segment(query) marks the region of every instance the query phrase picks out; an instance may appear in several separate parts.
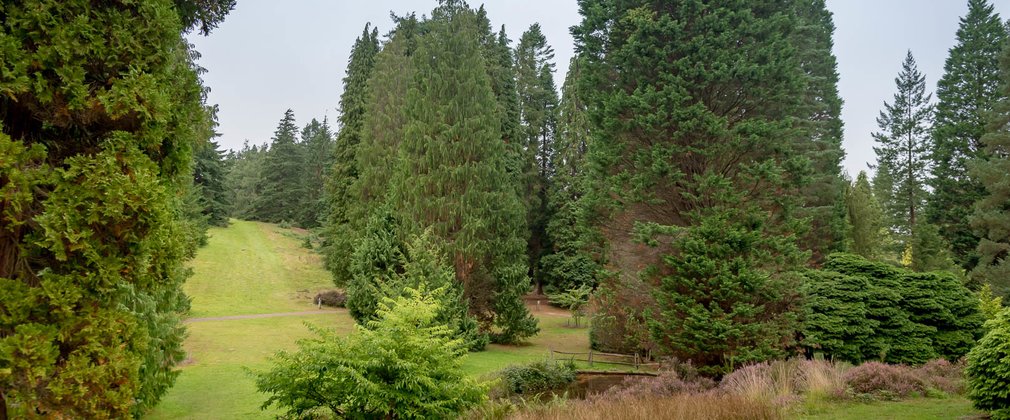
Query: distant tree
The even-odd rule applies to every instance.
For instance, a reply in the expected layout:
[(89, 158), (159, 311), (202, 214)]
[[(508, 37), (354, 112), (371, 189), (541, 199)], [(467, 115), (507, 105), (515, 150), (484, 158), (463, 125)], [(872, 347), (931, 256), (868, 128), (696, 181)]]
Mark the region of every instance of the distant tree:
[(482, 54), (477, 14), (459, 2), (449, 1), (434, 10), (413, 56), (415, 78), (406, 100), (407, 127), (400, 147), (401, 165), (392, 184), (393, 201), (410, 233), (429, 229), (445, 242), (449, 261), (453, 264), (457, 280), (462, 284), (471, 311), (481, 323), (483, 331), (492, 333), (492, 340), (501, 343), (517, 342), (538, 332), (536, 322), (523, 305), (522, 296), (529, 286), (525, 248), (525, 226), (522, 207), (514, 187), (507, 182), (505, 169), (506, 151), (502, 141), (495, 99)]
[(247, 140), (238, 152), (233, 152), (226, 156), (226, 165), (228, 169), (225, 179), (226, 195), (229, 206), (229, 216), (245, 220), (256, 220), (256, 205), (261, 199), (261, 179), (263, 175), (263, 165), (266, 154), (267, 146), (250, 146)]
[(882, 251), (884, 242), (883, 238), (887, 233), (882, 211), (874, 195), (865, 170), (860, 172), (855, 181), (849, 189), (846, 195), (847, 216), (849, 229), (847, 237), (849, 251), (869, 259), (876, 259)]
[(299, 130), (296, 124), (293, 111), (288, 109), (279, 123), (263, 161), (262, 176), (259, 182), (259, 199), (254, 205), (254, 214), (257, 220), (275, 223), (285, 221), (296, 222), (304, 192), (302, 180), (303, 156), (297, 143)]
[(584, 310), (589, 300), (592, 290), (591, 286), (584, 284), (577, 287), (548, 295), (550, 302), (563, 307), (571, 311), (575, 326), (578, 327), (581, 319), (585, 314)]
[(543, 276), (539, 271), (539, 261), (550, 247), (546, 228), (550, 218), (548, 196), (549, 186), (554, 174), (554, 145), (556, 134), (558, 99), (553, 80), (554, 72), (554, 50), (548, 44), (538, 24), (534, 24), (521, 36), (516, 52), (516, 83), (518, 91), (522, 138), (519, 142), (523, 150), (522, 184), (522, 195), (527, 215), (527, 221), (530, 231), (527, 248), (529, 259), (530, 274), (535, 283), (537, 293), (543, 293)]
[(488, 384), (478, 382), (462, 370), (462, 359), (467, 349), (467, 342), (453, 336), (454, 332), (438, 321), (439, 306), (426, 287), (406, 290), (407, 297), (387, 298), (378, 303), (377, 319), (368, 323), (367, 327), (358, 326), (348, 337), (332, 331), (314, 327), (316, 337), (300, 341), (296, 352), (279, 352), (273, 359), (274, 366), (263, 372), (257, 372), (256, 386), (259, 391), (270, 395), (262, 407), (278, 406), (290, 416), (300, 418), (324, 415), (349, 416), (364, 418), (451, 418), (484, 401), (488, 390)]
[(938, 100), (932, 133), (933, 145), (930, 156), (933, 173), (929, 181), (932, 191), (926, 210), (927, 220), (939, 228), (939, 234), (949, 242), (955, 259), (963, 267), (969, 269), (974, 267), (979, 257), (974, 253), (979, 240), (968, 222), (974, 205), (985, 193), (985, 186), (969, 175), (969, 161), (989, 158), (982, 140), (986, 130), (987, 120), (997, 102), (1006, 98), (1006, 93), (999, 89), (1001, 81), (1000, 73), (992, 70), (999, 68), (999, 56), (1008, 39), (1007, 28), (988, 0), (968, 0), (968, 14), (961, 18), (957, 34), (957, 43), (950, 51), (944, 67), (945, 72), (938, 82), (936, 94)]
[[(331, 159), (332, 165), (325, 176), (326, 223), (325, 227), (327, 266), (333, 274), (335, 282), (341, 286), (350, 280), (348, 266), (356, 231), (364, 226), (364, 215), (355, 215), (355, 206), (368, 204), (359, 202), (352, 191), (352, 186), (364, 169), (359, 170), (358, 153), (362, 141), (366, 115), (370, 98), (369, 83), (380, 48), (377, 28), (371, 28), (367, 23), (361, 35), (355, 40), (347, 66), (340, 102), (340, 129), (336, 139)], [(376, 108), (374, 112), (384, 112)]]
[(990, 158), (972, 162), (972, 175), (985, 189), (985, 194), (975, 203), (975, 211), (970, 220), (972, 226), (982, 239), (978, 242), (977, 252), (979, 259), (978, 264), (971, 273), (971, 278), (975, 285), (989, 284), (997, 296), (1010, 297), (1010, 211), (1007, 204), (1010, 200), (1010, 180), (1007, 176), (1010, 170), (1010, 98), (1010, 46), (1003, 51), (1001, 59), (1001, 70), (1003, 77), (1002, 91), (1005, 97), (996, 104), (982, 142), (985, 146), (985, 153)]
[(212, 141), (198, 147), (195, 154), (194, 169), (194, 184), (199, 187), (200, 196), (199, 201), (202, 212), (207, 218), (208, 223), (214, 226), (227, 226), (228, 222), (229, 203), (227, 197), (227, 191), (225, 183), (226, 171), (222, 152), (218, 150), (218, 144)]
[(932, 146), (929, 129), (933, 119), (933, 107), (930, 103), (931, 94), (925, 94), (925, 76), (919, 73), (913, 54), (909, 50), (895, 81), (898, 90), (890, 104), (886, 103), (877, 120), (879, 127), (882, 131), (872, 134), (878, 146), (873, 147), (877, 155), (877, 171), (886, 170), (893, 181), (893, 190), (889, 196), (890, 201), (882, 201), (892, 219), (892, 231), (905, 238), (912, 238), (913, 229), (920, 215), (926, 196), (925, 184), (929, 171), (928, 154)]
[(324, 197), (324, 185), (333, 163), (334, 141), (333, 134), (326, 119), (320, 122), (314, 118), (302, 129), (299, 147), (301, 153), (302, 171), (300, 175), (301, 187), (303, 194), (299, 203), (297, 216), (295, 221), (300, 226), (306, 228), (313, 228), (319, 226), (321, 220), (325, 219), (327, 203)]
[(964, 272), (955, 263), (951, 254), (949, 242), (942, 236), (936, 226), (926, 222), (919, 222), (913, 229), (913, 240), (911, 244), (911, 261), (910, 268), (916, 271), (948, 271), (952, 273), (959, 273)]

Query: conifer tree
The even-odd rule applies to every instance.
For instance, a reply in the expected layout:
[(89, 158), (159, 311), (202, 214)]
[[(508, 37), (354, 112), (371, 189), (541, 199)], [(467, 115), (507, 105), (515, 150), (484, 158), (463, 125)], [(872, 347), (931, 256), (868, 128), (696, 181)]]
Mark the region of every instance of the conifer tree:
[(500, 120), (478, 37), (479, 29), (477, 15), (462, 2), (447, 1), (434, 11), (431, 20), (425, 22), (426, 31), (418, 40), (417, 52), (413, 55), (414, 83), (407, 96), (406, 111), (408, 123), (401, 147), (401, 166), (393, 183), (393, 204), (399, 208), (410, 231), (417, 232), (427, 229), (446, 242), (446, 250), (473, 313), (496, 343), (513, 343), (537, 333), (536, 321), (523, 306), (522, 297), (529, 286), (525, 254), (525, 226), (522, 207), (513, 187), (505, 183), (505, 144), (501, 141)]
[(320, 122), (314, 118), (302, 129), (300, 146), (302, 163), (301, 180), (301, 188), (303, 192), (299, 206), (296, 221), (299, 226), (306, 228), (313, 228), (318, 226), (321, 219), (325, 218), (326, 201), (323, 196), (324, 186), (329, 170), (333, 163), (334, 147), (333, 134), (326, 119)]
[(542, 293), (543, 277), (539, 271), (539, 261), (549, 246), (546, 228), (549, 218), (548, 187), (554, 172), (554, 144), (556, 133), (558, 99), (553, 80), (554, 66), (554, 50), (548, 45), (538, 23), (532, 25), (522, 36), (517, 48), (516, 82), (518, 91), (522, 135), (520, 143), (523, 151), (522, 182), (522, 193), (527, 214), (527, 221), (530, 231), (527, 249), (531, 274), (538, 293)]
[(1006, 96), (999, 88), (1000, 83), (999, 66), (999, 56), (1008, 39), (1007, 28), (988, 0), (968, 0), (968, 14), (961, 18), (957, 34), (957, 43), (950, 51), (944, 67), (945, 72), (938, 83), (935, 121), (932, 132), (933, 146), (930, 157), (933, 173), (929, 181), (932, 191), (926, 211), (929, 222), (938, 226), (941, 235), (950, 243), (956, 261), (965, 268), (973, 267), (977, 258), (974, 252), (979, 239), (972, 231), (968, 221), (974, 203), (984, 195), (984, 187), (968, 174), (968, 161), (988, 158), (981, 140), (994, 104)]
[(926, 198), (925, 184), (929, 171), (928, 152), (932, 146), (929, 130), (933, 117), (933, 107), (930, 103), (931, 94), (926, 94), (925, 77), (918, 70), (913, 54), (909, 50), (896, 80), (897, 90), (891, 103), (886, 103), (877, 120), (879, 127), (882, 131), (872, 134), (878, 146), (873, 147), (877, 155), (877, 171), (886, 170), (893, 181), (893, 191), (886, 196), (891, 200), (883, 201), (892, 221), (892, 230), (901, 237), (910, 238)]
[(871, 260), (876, 259), (882, 251), (884, 242), (882, 236), (887, 234), (882, 211), (874, 195), (865, 170), (860, 172), (855, 181), (849, 189), (846, 196), (846, 205), (849, 230), (847, 237), (849, 242), (848, 247), (850, 252)]
[(254, 204), (254, 213), (257, 220), (275, 223), (284, 221), (296, 222), (299, 211), (299, 207), (304, 193), (300, 177), (302, 170), (302, 155), (297, 140), (299, 131), (295, 119), (293, 111), (289, 108), (280, 121), (264, 158), (259, 190), (260, 194), (259, 200)]
[(218, 143), (211, 141), (198, 147), (195, 154), (194, 169), (194, 185), (198, 187), (200, 192), (199, 201), (202, 213), (206, 216), (209, 224), (215, 226), (227, 226), (229, 205), (226, 195), (225, 176), (226, 175), (222, 153), (218, 148)]
[(971, 273), (971, 278), (975, 286), (988, 283), (997, 296), (1010, 297), (1010, 206), (1010, 176), (1010, 127), (1010, 71), (1010, 46), (1003, 50), (1001, 58), (1002, 90), (1004, 97), (996, 104), (982, 141), (989, 159), (972, 161), (972, 175), (981, 185), (985, 186), (986, 193), (975, 203), (975, 211), (971, 219), (971, 225), (981, 237), (977, 250), (979, 261)]
[(622, 273), (602, 284), (603, 293), (650, 290), (655, 300), (655, 308), (636, 307), (637, 312), (651, 309), (648, 325), (659, 351), (698, 363), (707, 372), (725, 372), (736, 364), (779, 356), (792, 340), (795, 326), (796, 270), (808, 256), (798, 250), (793, 215), (806, 159), (793, 151), (802, 134), (791, 122), (803, 113), (805, 80), (800, 64), (789, 45), (797, 21), (792, 7), (777, 1), (683, 1), (669, 6), (645, 1), (580, 1), (583, 24), (573, 29), (579, 49), (587, 58), (586, 91), (594, 124), (589, 195), (596, 225), (608, 240), (607, 262)]
[(178, 376), (175, 367), (183, 358), (184, 328), (180, 319), (189, 306), (181, 287), (187, 274), (183, 264), (187, 253), (181, 197), (192, 183), (193, 148), (211, 139), (213, 128), (191, 48), (181, 35), (198, 26), (205, 34), (231, 10), (231, 1), (156, 0), (116, 3), (69, 0), (4, 2), (0, 14), (0, 93), (0, 381), (0, 418), (124, 418), (138, 416), (157, 403)]
[(797, 147), (810, 159), (811, 179), (802, 192), (806, 202), (800, 215), (811, 218), (811, 227), (801, 241), (802, 247), (811, 251), (815, 260), (820, 260), (829, 253), (841, 250), (845, 245), (845, 194), (847, 183), (841, 174), (841, 162), (844, 157), (842, 146), (843, 125), (840, 117), (842, 102), (837, 89), (838, 82), (837, 61), (832, 52), (834, 26), (831, 12), (827, 10), (824, 0), (796, 0), (798, 23), (792, 37), (798, 60), (807, 80), (807, 87), (804, 98), (805, 114), (801, 116), (799, 127), (804, 133), (804, 138)]
[[(380, 49), (377, 28), (370, 28), (370, 24), (366, 24), (365, 28), (352, 47), (343, 84), (343, 90), (340, 101), (340, 130), (336, 138), (332, 169), (326, 178), (325, 186), (327, 207), (326, 221), (327, 259), (327, 266), (334, 275), (334, 279), (338, 285), (346, 284), (350, 278), (348, 270), (353, 241), (356, 236), (351, 225), (352, 207), (359, 205), (351, 190), (360, 173), (357, 155), (363, 135), (363, 128), (369, 97), (369, 81)], [(359, 228), (364, 227), (364, 218), (355, 225)]]
[(225, 177), (225, 184), (227, 192), (226, 196), (229, 203), (229, 216), (245, 220), (256, 220), (256, 205), (261, 199), (261, 179), (263, 175), (263, 163), (266, 153), (267, 145), (252, 146), (246, 141), (238, 152), (233, 152), (228, 155), (227, 162), (228, 171)]

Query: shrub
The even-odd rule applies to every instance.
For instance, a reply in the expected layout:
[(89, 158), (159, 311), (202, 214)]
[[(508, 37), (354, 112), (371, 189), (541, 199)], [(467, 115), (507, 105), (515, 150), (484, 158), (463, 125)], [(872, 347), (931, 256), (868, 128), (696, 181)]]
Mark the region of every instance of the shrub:
[(944, 359), (936, 359), (925, 364), (915, 369), (914, 374), (920, 378), (929, 388), (951, 395), (963, 395), (965, 391), (965, 363), (963, 359), (957, 362), (952, 363)]
[(926, 389), (926, 384), (906, 366), (898, 365), (892, 365), (876, 362), (869, 362), (846, 371), (844, 377), (845, 383), (855, 394), (866, 394), (878, 399), (891, 399), (907, 397), (914, 393), (923, 393)]
[(983, 410), (990, 411), (993, 419), (1010, 419), (1010, 353), (1010, 309), (1004, 309), (997, 317), (987, 322), (985, 326), (988, 332), (967, 355), (968, 396), (976, 408)]
[(462, 356), (468, 351), (464, 340), (452, 339), (453, 331), (437, 322), (438, 303), (422, 289), (408, 291), (409, 297), (387, 298), (380, 302), (376, 320), (370, 322), (368, 328), (358, 326), (351, 335), (344, 337), (332, 331), (315, 328), (318, 338), (299, 341), (299, 351), (277, 353), (272, 370), (257, 374), (256, 384), (259, 391), (270, 394), (262, 408), (276, 405), (284, 409), (290, 417), (301, 418), (321, 416), (327, 410), (337, 417), (350, 415), (365, 418), (444, 418), (453, 417), (486, 400), (488, 387), (467, 376), (462, 369)]
[(519, 395), (533, 395), (561, 388), (570, 384), (576, 380), (576, 369), (574, 363), (570, 361), (566, 362), (541, 361), (522, 365), (515, 365), (507, 367), (499, 373), (501, 392), (502, 396)]
[(344, 308), (347, 300), (347, 295), (341, 291), (331, 290), (322, 292), (316, 295), (313, 300), (314, 303), (326, 306)]
[(734, 420), (741, 419), (766, 420), (783, 418), (782, 410), (768, 402), (752, 400), (739, 396), (712, 391), (699, 394), (681, 394), (657, 398), (643, 398), (629, 397), (617, 399), (595, 399), (570, 402), (564, 405), (552, 405), (544, 407), (532, 407), (524, 409), (508, 418), (517, 419), (603, 420), (648, 419), (691, 420), (695, 419), (718, 420)]
[(657, 377), (633, 377), (626, 379), (624, 383), (611, 389), (606, 392), (592, 396), (591, 398), (622, 400), (632, 398), (655, 398), (687, 393), (700, 393), (714, 388), (715, 382), (708, 378), (697, 376), (690, 378), (682, 377), (677, 370), (662, 370)]

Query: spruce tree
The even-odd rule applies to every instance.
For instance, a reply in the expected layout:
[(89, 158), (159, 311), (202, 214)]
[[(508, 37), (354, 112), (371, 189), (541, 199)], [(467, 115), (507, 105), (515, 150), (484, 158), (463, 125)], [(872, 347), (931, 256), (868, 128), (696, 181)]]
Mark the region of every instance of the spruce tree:
[(268, 149), (265, 154), (259, 188), (260, 194), (259, 200), (254, 205), (254, 216), (258, 220), (274, 223), (296, 221), (304, 192), (301, 179), (303, 156), (297, 142), (299, 130), (296, 124), (293, 111), (289, 108), (280, 121)]
[(432, 19), (424, 23), (427, 30), (418, 40), (417, 52), (413, 55), (414, 81), (406, 102), (407, 127), (400, 149), (400, 168), (393, 183), (393, 204), (398, 207), (411, 231), (418, 232), (427, 229), (446, 242), (447, 253), (473, 313), (496, 343), (513, 343), (535, 334), (539, 329), (523, 304), (522, 297), (529, 286), (525, 254), (525, 226), (522, 207), (513, 187), (505, 182), (505, 144), (501, 141), (500, 120), (478, 37), (479, 29), (477, 15), (461, 2), (447, 1), (433, 12)]
[(194, 58), (182, 34), (196, 27), (209, 32), (231, 8), (231, 1), (156, 0), (118, 3), (69, 0), (4, 2), (0, 14), (0, 93), (0, 323), (0, 418), (124, 418), (138, 416), (157, 403), (177, 377), (176, 365), (183, 360), (184, 327), (180, 319), (189, 306), (181, 287), (187, 272), (183, 263), (187, 253), (181, 197), (191, 183), (193, 148), (210, 140), (213, 128)]
[(847, 193), (846, 198), (847, 217), (849, 229), (848, 234), (848, 248), (850, 252), (872, 260), (877, 258), (883, 250), (884, 241), (882, 236), (887, 234), (882, 211), (874, 195), (866, 171), (861, 171)]
[(229, 206), (225, 182), (226, 174), (222, 152), (218, 148), (218, 144), (212, 141), (198, 147), (195, 154), (194, 169), (194, 184), (199, 187), (200, 196), (199, 200), (201, 211), (207, 218), (209, 224), (215, 226), (227, 226)]
[(527, 215), (527, 221), (530, 231), (527, 249), (531, 274), (536, 286), (537, 293), (542, 293), (543, 276), (539, 271), (539, 260), (550, 246), (546, 229), (549, 218), (548, 188), (554, 172), (554, 144), (556, 133), (558, 99), (553, 80), (554, 68), (554, 50), (548, 45), (538, 23), (533, 25), (521, 36), (516, 52), (516, 83), (518, 91), (522, 135), (520, 143), (523, 151), (522, 182), (522, 195)]
[(941, 235), (950, 243), (957, 262), (965, 268), (972, 269), (977, 258), (974, 252), (979, 239), (972, 231), (968, 221), (973, 205), (985, 194), (984, 186), (969, 176), (968, 161), (988, 158), (981, 140), (986, 130), (987, 119), (996, 102), (1006, 97), (1000, 89), (1000, 73), (993, 70), (999, 68), (999, 56), (1008, 39), (1007, 28), (988, 0), (968, 0), (968, 14), (961, 18), (957, 34), (957, 43), (950, 51), (944, 67), (945, 72), (938, 83), (935, 121), (932, 132), (933, 146), (930, 158), (934, 173), (929, 181), (932, 191), (926, 211), (929, 222), (938, 226)]
[(229, 203), (229, 216), (244, 220), (256, 220), (256, 205), (261, 199), (261, 179), (263, 175), (263, 162), (266, 155), (267, 145), (252, 146), (246, 141), (238, 152), (233, 152), (228, 155), (227, 162), (228, 171), (225, 177), (226, 196)]
[[(348, 270), (353, 241), (356, 236), (351, 225), (353, 207), (359, 204), (351, 190), (360, 173), (357, 155), (363, 135), (363, 129), (369, 97), (369, 81), (380, 49), (377, 28), (370, 28), (370, 24), (366, 24), (365, 28), (352, 47), (343, 84), (343, 90), (340, 101), (340, 130), (336, 138), (332, 161), (333, 165), (326, 178), (325, 187), (327, 208), (325, 237), (326, 243), (327, 266), (333, 274), (335, 282), (339, 285), (345, 284), (350, 278)], [(359, 228), (364, 227), (364, 219), (360, 219), (355, 226)]]
[(836, 59), (832, 52), (834, 26), (831, 12), (827, 10), (824, 0), (795, 0), (798, 22), (792, 37), (798, 60), (807, 80), (807, 87), (804, 97), (805, 112), (798, 125), (804, 132), (804, 138), (797, 148), (809, 158), (811, 173), (810, 180), (802, 192), (805, 202), (800, 216), (810, 218), (811, 227), (801, 240), (802, 247), (811, 251), (815, 260), (820, 260), (829, 253), (841, 250), (845, 245), (845, 194), (847, 183), (842, 176), (841, 165), (844, 154), (842, 147), (843, 124), (840, 116), (842, 103), (837, 87), (839, 78)]
[(971, 278), (975, 286), (986, 284), (990, 285), (994, 293), (1010, 299), (1010, 235), (1010, 176), (1010, 127), (1010, 60), (1010, 47), (1006, 47), (1001, 56), (1002, 91), (1004, 96), (995, 106), (985, 134), (982, 138), (988, 160), (974, 160), (971, 166), (971, 174), (981, 185), (985, 186), (986, 193), (975, 203), (975, 211), (971, 219), (971, 224), (981, 239), (977, 247), (979, 258), (978, 264), (971, 273)]
[(302, 194), (296, 219), (298, 225), (305, 228), (313, 228), (319, 226), (321, 219), (325, 218), (327, 203), (323, 195), (326, 180), (333, 162), (334, 144), (333, 134), (326, 119), (320, 122), (314, 118), (302, 129), (300, 147), (302, 164), (300, 178)]
[(904, 238), (910, 238), (926, 198), (925, 184), (929, 171), (928, 153), (932, 146), (929, 128), (933, 118), (933, 107), (930, 103), (931, 94), (926, 94), (925, 77), (918, 70), (913, 54), (909, 50), (896, 80), (897, 90), (891, 103), (886, 103), (877, 120), (880, 131), (873, 134), (874, 139), (879, 145), (874, 147), (877, 156), (877, 171), (886, 170), (893, 181), (893, 189), (888, 196), (891, 200), (883, 201), (892, 221), (892, 231)]
[(659, 351), (699, 364), (706, 372), (727, 372), (736, 364), (781, 356), (794, 337), (796, 276), (792, 274), (809, 256), (798, 249), (794, 213), (807, 160), (794, 151), (803, 134), (792, 122), (804, 113), (802, 96), (807, 83), (790, 42), (797, 21), (792, 7), (777, 1), (687, 1), (662, 6), (652, 1), (581, 1), (582, 25), (573, 29), (579, 49), (587, 58), (586, 91), (594, 125), (589, 180), (593, 222), (608, 240), (607, 262), (620, 273), (600, 286), (608, 293), (651, 291), (656, 307), (643, 307), (647, 301), (623, 310), (650, 312), (648, 324)]

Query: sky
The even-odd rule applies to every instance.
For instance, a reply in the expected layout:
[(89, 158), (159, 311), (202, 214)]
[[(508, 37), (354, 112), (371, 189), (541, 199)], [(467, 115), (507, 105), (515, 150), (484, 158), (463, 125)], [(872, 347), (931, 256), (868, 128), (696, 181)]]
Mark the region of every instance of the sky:
[[(351, 46), (369, 21), (383, 35), (391, 29), (390, 12), (428, 14), (438, 1), (379, 0), (363, 1), (305, 0), (239, 0), (236, 8), (210, 36), (189, 35), (189, 39), (203, 56), (198, 63), (209, 71), (202, 77), (211, 90), (207, 102), (219, 105), (219, 144), (226, 149), (239, 149), (247, 139), (251, 144), (268, 143), (285, 109), (293, 109), (300, 126), (315, 118), (337, 121), (339, 98)], [(871, 134), (877, 130), (876, 118), (886, 101), (891, 103), (895, 88), (894, 80), (907, 50), (911, 50), (926, 78), (928, 91), (934, 91), (950, 48), (954, 46), (959, 17), (966, 13), (968, 0), (827, 0), (828, 9), (835, 15), (834, 52), (838, 60), (839, 90), (843, 103), (845, 171), (853, 177), (875, 160)], [(574, 47), (568, 28), (580, 22), (576, 0), (489, 0), (484, 3), (493, 26), (503, 26), (514, 43), (531, 24), (539, 22), (548, 42), (556, 50), (556, 86), (561, 87)], [(1010, 1), (995, 0), (996, 10), (1005, 21), (1010, 17)]]

